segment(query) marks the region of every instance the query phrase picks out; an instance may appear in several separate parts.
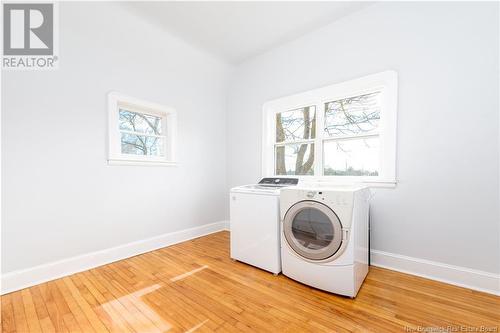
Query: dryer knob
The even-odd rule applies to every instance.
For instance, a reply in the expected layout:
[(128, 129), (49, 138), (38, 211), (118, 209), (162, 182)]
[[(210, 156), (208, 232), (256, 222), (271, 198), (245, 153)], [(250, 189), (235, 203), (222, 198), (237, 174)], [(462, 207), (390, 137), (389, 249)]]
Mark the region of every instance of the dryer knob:
[(314, 191), (310, 191), (307, 193), (307, 197), (309, 198), (313, 198), (315, 196), (315, 192)]

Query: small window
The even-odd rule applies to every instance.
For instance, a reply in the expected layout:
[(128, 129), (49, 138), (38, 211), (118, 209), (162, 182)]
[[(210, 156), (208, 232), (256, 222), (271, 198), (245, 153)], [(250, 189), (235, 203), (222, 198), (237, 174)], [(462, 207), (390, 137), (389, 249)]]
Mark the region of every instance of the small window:
[(396, 121), (397, 99), (397, 73), (388, 71), (278, 99), (264, 104), (263, 176), (300, 176), (341, 183), (354, 183), (361, 182), (393, 186), (396, 181)]
[(160, 105), (135, 99), (130, 97), (115, 93), (110, 93), (108, 98), (109, 108), (109, 164), (139, 164), (168, 165), (175, 164), (174, 153), (174, 145), (176, 125), (176, 115), (174, 110)]

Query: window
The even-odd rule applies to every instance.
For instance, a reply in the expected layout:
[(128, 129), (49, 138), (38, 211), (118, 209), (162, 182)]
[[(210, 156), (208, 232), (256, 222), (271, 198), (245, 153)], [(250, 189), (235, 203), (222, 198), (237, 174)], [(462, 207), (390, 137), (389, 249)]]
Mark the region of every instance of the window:
[(161, 165), (170, 165), (175, 164), (174, 155), (174, 145), (176, 125), (176, 115), (174, 110), (163, 106), (148, 102), (142, 101), (116, 93), (110, 93), (108, 97), (109, 117), (109, 164), (138, 164)]
[(266, 103), (264, 109), (263, 176), (299, 176), (342, 183), (363, 182), (381, 184), (394, 185), (396, 180), (395, 170), (396, 138), (397, 74), (391, 71), (381, 73), (283, 98)]

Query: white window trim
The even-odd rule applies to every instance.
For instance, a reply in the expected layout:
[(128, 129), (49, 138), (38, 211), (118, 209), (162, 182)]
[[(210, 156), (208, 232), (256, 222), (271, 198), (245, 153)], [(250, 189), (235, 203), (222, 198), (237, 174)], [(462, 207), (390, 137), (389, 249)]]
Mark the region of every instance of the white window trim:
[[(393, 71), (386, 71), (360, 78), (293, 95), (266, 102), (263, 107), (263, 135), (262, 158), (262, 171), (263, 177), (275, 176), (275, 158), (274, 154), (276, 119), (277, 113), (314, 105), (316, 106), (316, 138), (312, 140), (315, 144), (315, 153), (314, 176), (282, 176), (286, 177), (297, 177), (303, 180), (315, 182), (325, 182), (335, 184), (344, 184), (363, 183), (371, 186), (384, 187), (393, 187), (397, 184), (396, 171), (397, 108), (397, 73)], [(380, 169), (379, 176), (323, 176), (323, 149), (322, 141), (329, 139), (324, 136), (324, 103), (340, 99), (367, 93), (381, 91), (381, 112), (378, 133), (380, 140)]]
[[(138, 99), (116, 92), (110, 92), (108, 95), (108, 165), (133, 165), (156, 166), (172, 166), (177, 165), (175, 154), (177, 122), (177, 115), (175, 109), (158, 104)], [(166, 119), (163, 123), (163, 133), (165, 133), (165, 157), (121, 154), (121, 137), (119, 127), (119, 109), (124, 107), (130, 111), (134, 111), (139, 113), (148, 114)]]

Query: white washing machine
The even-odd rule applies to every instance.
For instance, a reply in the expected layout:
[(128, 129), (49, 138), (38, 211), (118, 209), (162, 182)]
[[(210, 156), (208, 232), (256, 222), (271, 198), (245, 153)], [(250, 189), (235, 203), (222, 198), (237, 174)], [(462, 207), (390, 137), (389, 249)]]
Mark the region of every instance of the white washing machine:
[(351, 297), (356, 296), (368, 272), (369, 247), (368, 238), (368, 223), (370, 191), (367, 187), (349, 186), (340, 186), (336, 187), (300, 187), (283, 189), (280, 194), (281, 228), (281, 247), (282, 269), (283, 274), (293, 279), (316, 288), (330, 292)]
[(288, 186), (295, 186), (299, 180), (295, 178), (264, 178), (258, 184), (246, 185), (232, 188), (230, 192), (230, 254), (231, 258), (254, 266), (276, 274), (281, 273), (280, 232), (280, 213), (279, 206), (280, 190)]

